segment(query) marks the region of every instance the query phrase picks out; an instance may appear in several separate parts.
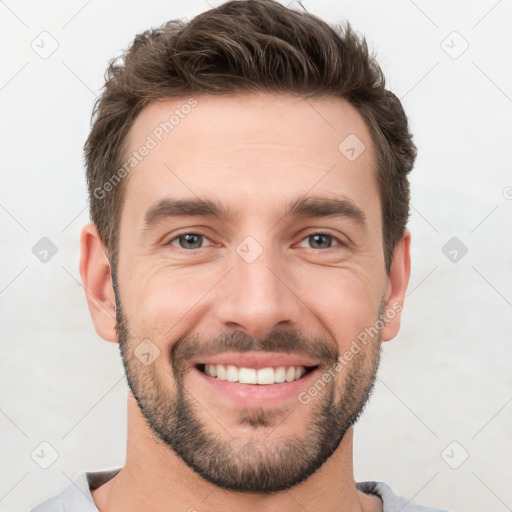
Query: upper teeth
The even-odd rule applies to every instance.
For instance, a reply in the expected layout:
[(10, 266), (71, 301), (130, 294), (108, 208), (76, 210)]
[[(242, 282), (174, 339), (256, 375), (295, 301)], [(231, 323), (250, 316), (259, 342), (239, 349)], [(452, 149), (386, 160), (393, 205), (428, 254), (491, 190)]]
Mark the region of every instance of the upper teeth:
[(249, 384), (270, 384), (286, 382), (291, 382), (302, 377), (306, 371), (305, 366), (282, 366), (274, 368), (270, 367), (258, 369), (242, 367), (237, 367), (233, 365), (211, 364), (205, 364), (204, 373), (218, 379)]

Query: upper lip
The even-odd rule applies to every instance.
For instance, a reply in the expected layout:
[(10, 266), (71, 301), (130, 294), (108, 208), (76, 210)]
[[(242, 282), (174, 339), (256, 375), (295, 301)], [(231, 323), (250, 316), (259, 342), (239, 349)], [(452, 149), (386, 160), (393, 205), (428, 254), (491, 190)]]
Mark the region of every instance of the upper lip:
[(290, 366), (307, 366), (305, 367), (317, 366), (319, 362), (305, 357), (286, 353), (252, 352), (242, 353), (226, 352), (198, 359), (192, 362), (192, 366), (203, 364), (217, 365), (218, 364), (258, 369), (269, 367)]

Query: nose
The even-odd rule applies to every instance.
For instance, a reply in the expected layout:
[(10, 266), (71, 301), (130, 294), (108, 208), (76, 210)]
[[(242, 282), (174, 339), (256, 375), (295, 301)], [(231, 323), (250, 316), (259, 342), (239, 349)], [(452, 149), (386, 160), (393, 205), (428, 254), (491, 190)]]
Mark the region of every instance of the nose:
[(238, 329), (255, 338), (262, 338), (266, 336), (277, 327), (296, 328), (300, 318), (304, 318), (304, 305), (293, 291), (294, 283), (286, 264), (266, 249), (254, 261), (243, 257), (244, 253), (236, 254), (232, 257), (233, 266), (218, 288), (216, 300), (216, 316), (222, 330), (228, 329)]

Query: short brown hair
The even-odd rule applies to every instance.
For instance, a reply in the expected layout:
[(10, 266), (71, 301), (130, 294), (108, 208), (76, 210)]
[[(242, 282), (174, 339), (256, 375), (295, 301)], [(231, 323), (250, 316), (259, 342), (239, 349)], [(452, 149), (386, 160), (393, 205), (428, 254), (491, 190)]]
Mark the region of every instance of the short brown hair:
[(136, 36), (131, 46), (121, 56), (111, 60), (105, 76), (105, 86), (93, 109), (91, 131), (84, 147), (91, 217), (109, 253), (110, 263), (115, 273), (119, 248), (119, 230), (126, 178), (108, 189), (109, 193), (99, 194), (123, 164), (129, 131), (142, 108), (150, 102), (159, 99), (201, 94), (231, 95), (254, 92), (286, 93), (310, 97), (338, 97), (348, 100), (364, 118), (372, 135), (377, 155), (377, 175), (382, 206), (384, 258), (387, 271), (390, 267), (395, 246), (401, 238), (409, 216), (409, 184), (407, 176), (414, 164), (416, 149), (409, 131), (407, 118), (398, 98), (385, 88), (384, 76), (373, 55), (369, 54), (366, 40), (355, 33), (348, 22), (332, 27), (314, 15), (289, 9), (273, 0), (233, 0), (200, 14), (188, 22), (173, 20)]

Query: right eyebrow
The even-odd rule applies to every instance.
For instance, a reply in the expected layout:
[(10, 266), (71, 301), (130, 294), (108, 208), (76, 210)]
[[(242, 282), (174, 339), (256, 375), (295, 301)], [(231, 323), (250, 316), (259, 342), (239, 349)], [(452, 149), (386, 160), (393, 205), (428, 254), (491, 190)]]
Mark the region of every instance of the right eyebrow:
[(148, 230), (167, 218), (181, 216), (200, 216), (215, 217), (221, 219), (227, 219), (231, 218), (230, 212), (220, 204), (207, 199), (196, 198), (192, 199), (183, 199), (163, 198), (152, 205), (147, 211), (144, 217), (144, 230)]

